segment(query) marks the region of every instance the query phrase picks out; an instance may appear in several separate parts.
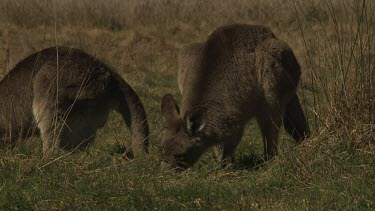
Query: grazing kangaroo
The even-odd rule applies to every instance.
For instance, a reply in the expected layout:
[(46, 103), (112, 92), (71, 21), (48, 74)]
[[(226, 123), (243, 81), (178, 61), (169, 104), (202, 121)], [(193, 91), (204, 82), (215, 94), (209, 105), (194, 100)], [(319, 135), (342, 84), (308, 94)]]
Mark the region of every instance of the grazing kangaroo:
[(162, 152), (162, 168), (187, 168), (193, 165), (207, 148), (215, 146), (215, 154), (220, 160), (230, 158), (242, 137), (245, 125), (252, 116), (256, 118), (261, 130), (263, 137), (265, 157), (269, 159), (277, 154), (279, 130), (282, 121), (287, 132), (293, 137), (296, 142), (300, 142), (309, 136), (309, 127), (301, 107), (296, 91), (300, 78), (300, 67), (290, 47), (282, 41), (278, 40), (270, 30), (263, 26), (237, 24), (219, 28), (212, 33), (205, 42), (192, 44), (182, 49), (179, 56), (178, 84), (182, 97), (181, 110), (172, 96), (168, 94), (163, 97), (161, 104), (161, 111), (167, 125), (167, 130), (161, 144)]
[(97, 130), (105, 125), (110, 110), (114, 109), (121, 114), (132, 134), (132, 148), (135, 156), (147, 152), (149, 131), (143, 106), (139, 98), (132, 88), (115, 72), (105, 64), (94, 57), (80, 50), (66, 47), (51, 47), (35, 53), (18, 63), (5, 77), (0, 83), (0, 136), (2, 144), (12, 143), (16, 140), (28, 137), (40, 133), (43, 141), (43, 152), (47, 154), (54, 152), (57, 147), (69, 150), (77, 148), (84, 149), (94, 141)]

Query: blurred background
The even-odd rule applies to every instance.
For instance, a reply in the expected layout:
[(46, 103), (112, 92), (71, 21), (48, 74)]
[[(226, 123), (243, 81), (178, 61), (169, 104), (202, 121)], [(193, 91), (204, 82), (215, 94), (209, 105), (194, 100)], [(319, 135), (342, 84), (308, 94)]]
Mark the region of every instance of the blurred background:
[[(19, 61), (34, 52), (50, 46), (61, 45), (79, 48), (99, 58), (117, 70), (133, 87), (141, 98), (147, 111), (151, 132), (151, 149), (150, 158), (132, 163), (124, 162), (121, 154), (129, 143), (130, 135), (120, 117), (114, 114), (105, 128), (101, 130), (95, 147), (87, 152), (70, 155), (50, 164), (40, 160), (40, 141), (29, 141), (12, 150), (0, 150), (0, 180), (7, 181), (0, 184), (0, 201), (8, 201), (4, 208), (21, 208), (17, 204), (25, 205), (25, 208), (90, 208), (98, 206), (115, 207), (126, 203), (128, 208), (182, 208), (189, 209), (203, 208), (230, 209), (249, 208), (288, 209), (292, 208), (343, 209), (375, 207), (373, 197), (375, 157), (375, 1), (367, 0), (146, 0), (0, 0), (0, 79)], [(159, 110), (161, 97), (168, 92), (179, 98), (176, 80), (178, 49), (186, 44), (205, 40), (212, 31), (220, 26), (234, 23), (261, 24), (270, 27), (277, 37), (287, 42), (293, 50), (302, 68), (302, 79), (298, 93), (313, 131), (312, 139), (299, 146), (295, 146), (288, 136), (282, 136), (280, 156), (272, 167), (248, 173), (248, 169), (258, 168), (262, 155), (261, 135), (254, 122), (250, 123), (236, 155), (235, 170), (227, 172), (213, 163), (209, 155), (202, 158), (201, 171), (171, 177), (159, 175), (157, 158), (159, 141), (164, 125)], [(104, 195), (91, 195), (97, 190)], [(60, 182), (82, 188), (75, 189)], [(44, 183), (44, 178), (48, 178), (52, 183)], [(65, 171), (64, 179), (58, 176)]]

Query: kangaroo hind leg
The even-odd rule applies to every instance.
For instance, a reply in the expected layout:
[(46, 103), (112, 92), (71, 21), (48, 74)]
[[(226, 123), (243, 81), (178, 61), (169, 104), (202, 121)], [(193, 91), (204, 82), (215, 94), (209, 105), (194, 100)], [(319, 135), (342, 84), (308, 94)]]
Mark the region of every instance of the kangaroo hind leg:
[(82, 105), (78, 102), (71, 111), (66, 111), (65, 117), (67, 118), (61, 119), (62, 127), (60, 133), (60, 140), (59, 147), (69, 150), (79, 149), (82, 150), (88, 148), (92, 144), (96, 137), (97, 130), (105, 125), (107, 121), (109, 114), (110, 107), (103, 105), (86, 105), (85, 103)]
[(39, 128), (42, 140), (43, 148), (43, 154), (47, 155), (48, 154), (53, 154), (55, 149), (59, 142), (58, 131), (61, 126), (58, 125), (56, 113), (55, 114), (53, 106), (48, 105), (47, 99), (43, 98), (34, 98), (33, 103), (33, 114), (38, 128)]
[(38, 126), (41, 132), (43, 143), (43, 153), (46, 154), (54, 153), (59, 148), (67, 150), (82, 149), (86, 149), (95, 139), (97, 130), (105, 125), (108, 118), (109, 111), (109, 107), (97, 105), (86, 105), (78, 102), (77, 105), (70, 106), (66, 108), (53, 109), (47, 106), (42, 103), (34, 102), (33, 106), (34, 108), (34, 114), (38, 122)]

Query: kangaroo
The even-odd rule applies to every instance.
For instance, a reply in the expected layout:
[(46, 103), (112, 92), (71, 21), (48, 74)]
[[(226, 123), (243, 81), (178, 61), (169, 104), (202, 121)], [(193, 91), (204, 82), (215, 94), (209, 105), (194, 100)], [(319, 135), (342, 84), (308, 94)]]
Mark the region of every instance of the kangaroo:
[(94, 57), (78, 49), (60, 46), (48, 48), (35, 53), (20, 61), (3, 79), (0, 83), (0, 136), (2, 144), (13, 143), (17, 140), (40, 134), (43, 141), (43, 154), (53, 153), (58, 148), (69, 150), (76, 149), (84, 149), (94, 141), (97, 130), (105, 125), (110, 111), (113, 109), (120, 113), (132, 134), (132, 146), (134, 157), (147, 152), (149, 131), (145, 110), (139, 98), (133, 89), (111, 68)]
[(163, 98), (161, 104), (161, 112), (166, 123), (167, 129), (161, 143), (161, 157), (163, 169), (176, 168), (186, 169), (192, 166), (209, 147), (215, 146), (214, 152), (219, 160), (230, 159), (236, 147), (241, 140), (245, 125), (251, 118), (255, 117), (260, 127), (263, 138), (265, 158), (270, 159), (277, 154), (280, 125), (284, 122), (284, 129), (299, 143), (310, 135), (309, 127), (299, 101), (296, 91), (300, 78), (300, 67), (291, 49), (285, 42), (278, 40), (271, 30), (264, 26), (235, 24), (219, 28), (212, 33), (205, 42), (191, 44), (183, 48), (179, 55), (178, 85), (182, 96), (181, 109), (172, 95), (166, 94)]

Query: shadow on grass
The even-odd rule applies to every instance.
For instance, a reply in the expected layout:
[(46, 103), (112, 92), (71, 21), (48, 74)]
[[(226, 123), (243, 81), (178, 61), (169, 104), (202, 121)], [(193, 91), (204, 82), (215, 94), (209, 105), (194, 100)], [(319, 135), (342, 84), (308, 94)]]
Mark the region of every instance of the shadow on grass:
[(110, 155), (123, 155), (124, 158), (128, 160), (134, 159), (134, 155), (130, 147), (126, 146), (126, 144), (122, 142), (119, 142), (117, 141), (115, 146), (111, 147), (110, 151)]
[(234, 162), (232, 163), (231, 168), (231, 169), (236, 170), (256, 170), (258, 169), (266, 163), (263, 157), (258, 154), (243, 154), (236, 158)]

